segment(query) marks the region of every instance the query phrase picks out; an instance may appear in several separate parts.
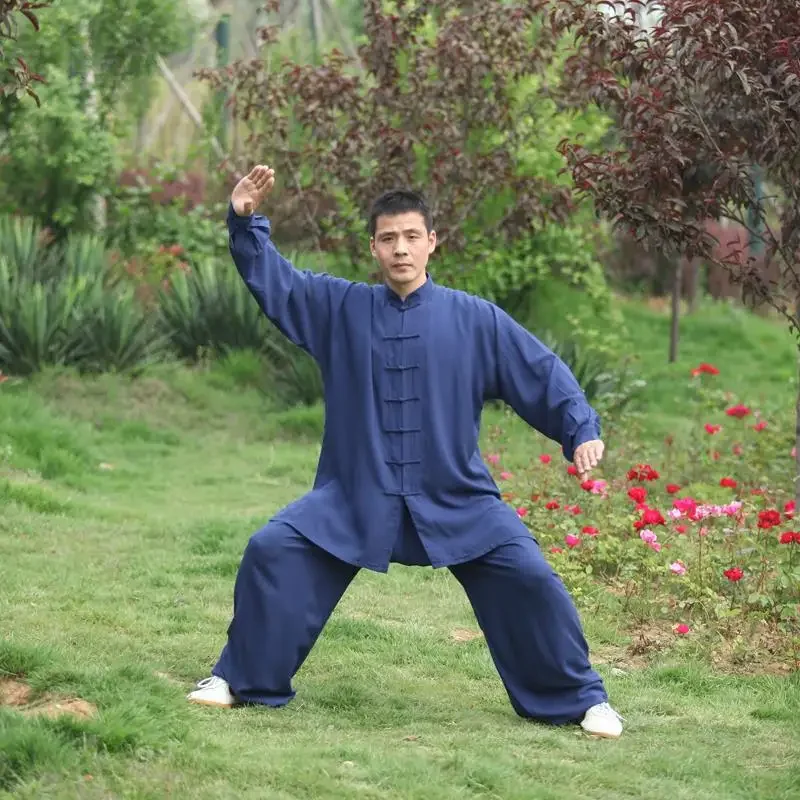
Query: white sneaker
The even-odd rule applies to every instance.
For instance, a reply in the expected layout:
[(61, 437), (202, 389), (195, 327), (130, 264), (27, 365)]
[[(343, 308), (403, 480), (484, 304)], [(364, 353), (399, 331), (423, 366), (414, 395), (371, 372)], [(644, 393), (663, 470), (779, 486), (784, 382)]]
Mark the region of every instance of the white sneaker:
[(619, 738), (623, 730), (623, 718), (605, 701), (588, 709), (581, 723), (581, 727), (588, 733), (595, 736), (605, 738)]
[(239, 702), (230, 690), (228, 683), (224, 679), (213, 675), (198, 682), (197, 689), (187, 695), (187, 699), (193, 703), (219, 707), (232, 707), (239, 704)]

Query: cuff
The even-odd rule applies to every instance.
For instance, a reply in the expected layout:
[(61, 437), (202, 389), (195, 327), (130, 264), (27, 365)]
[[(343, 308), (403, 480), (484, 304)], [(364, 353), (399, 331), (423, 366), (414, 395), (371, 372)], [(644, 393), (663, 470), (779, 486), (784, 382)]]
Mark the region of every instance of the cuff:
[(567, 461), (573, 462), (575, 450), (583, 443), (601, 438), (601, 432), (598, 424), (594, 422), (588, 422), (581, 426), (576, 432), (572, 438), (571, 446), (564, 447), (564, 455)]
[(239, 216), (234, 210), (232, 203), (229, 202), (227, 217), (227, 224), (230, 231), (242, 231), (247, 230), (254, 226), (261, 228), (265, 228), (269, 234), (270, 228), (269, 222), (265, 217), (255, 214), (248, 216)]

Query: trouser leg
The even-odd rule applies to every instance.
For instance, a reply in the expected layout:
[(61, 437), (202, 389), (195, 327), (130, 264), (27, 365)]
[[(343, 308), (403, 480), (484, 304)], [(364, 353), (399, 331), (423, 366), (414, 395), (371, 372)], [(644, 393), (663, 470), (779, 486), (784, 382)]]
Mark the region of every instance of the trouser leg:
[(226, 680), (240, 701), (277, 706), (285, 705), (296, 695), (290, 682), (307, 657), (334, 609), (359, 569), (337, 559), (299, 534), (289, 525), (273, 522), (252, 536), (245, 550), (235, 584), (233, 617), (228, 629), (228, 640), (212, 673)]
[(588, 648), (574, 604), (561, 580), (549, 565), (532, 536), (525, 536), (501, 546), (475, 561), (452, 567), (451, 571), (465, 589), (513, 707), (520, 716), (530, 717), (555, 724), (563, 724), (581, 719), (587, 708), (608, 700), (602, 679), (590, 666)]

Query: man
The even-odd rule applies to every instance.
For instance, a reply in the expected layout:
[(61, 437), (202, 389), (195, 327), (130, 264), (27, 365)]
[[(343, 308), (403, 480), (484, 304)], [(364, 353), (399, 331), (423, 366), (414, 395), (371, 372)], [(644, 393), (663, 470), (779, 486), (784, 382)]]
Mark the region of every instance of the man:
[(274, 185), (274, 170), (259, 165), (233, 189), (228, 216), (231, 254), (240, 274), (266, 315), (289, 340), (307, 351), (319, 364), (325, 387), (326, 423), (313, 490), (281, 511), (248, 541), (238, 573), (228, 640), (212, 673), (187, 697), (191, 702), (228, 707), (244, 702), (281, 707), (295, 696), (291, 683), (353, 577), (363, 568), (386, 573), (390, 562), (448, 568), (465, 589), (513, 707), (519, 715), (558, 725), (577, 722), (592, 735), (615, 738), (622, 733), (621, 718), (610, 706), (601, 678), (592, 670), (578, 615), (567, 591), (512, 508), (503, 501), (478, 449), (480, 416), (485, 400), (501, 398), (535, 429), (561, 444), (583, 479), (603, 456), (598, 419), (570, 371), (554, 354), (494, 304), (435, 284), (425, 268), (437, 242), (430, 214), (422, 198), (410, 191), (388, 192), (375, 202), (370, 217), (370, 247), (384, 277), (383, 285), (373, 286), (294, 268), (271, 243), (269, 220), (254, 213)]

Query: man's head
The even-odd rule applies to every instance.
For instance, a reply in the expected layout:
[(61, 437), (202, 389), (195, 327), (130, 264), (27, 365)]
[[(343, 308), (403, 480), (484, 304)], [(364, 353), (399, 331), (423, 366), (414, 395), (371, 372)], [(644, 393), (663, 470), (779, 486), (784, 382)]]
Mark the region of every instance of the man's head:
[(436, 235), (432, 227), (432, 216), (423, 198), (415, 192), (406, 190), (393, 190), (382, 195), (373, 203), (369, 220), (370, 244), (371, 252), (378, 262), (385, 281), (399, 295), (406, 296), (414, 291), (425, 282), (428, 259), (435, 249)]

